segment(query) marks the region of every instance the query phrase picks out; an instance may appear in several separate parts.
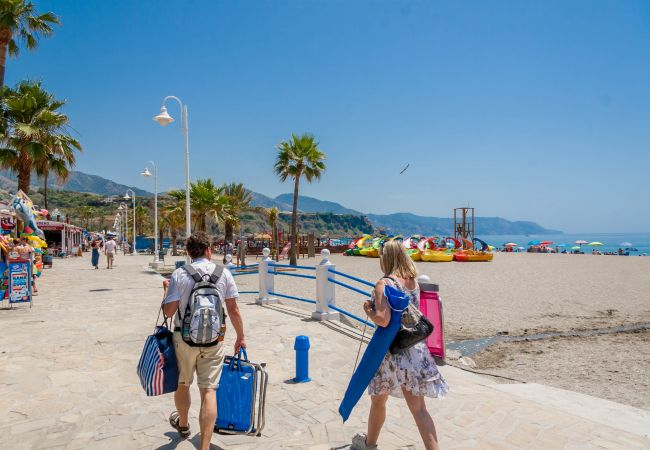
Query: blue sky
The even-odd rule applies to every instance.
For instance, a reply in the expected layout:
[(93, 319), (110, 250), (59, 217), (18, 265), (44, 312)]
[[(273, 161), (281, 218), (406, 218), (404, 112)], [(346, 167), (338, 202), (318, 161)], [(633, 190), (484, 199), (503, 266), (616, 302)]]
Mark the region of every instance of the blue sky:
[[(177, 124), (163, 129), (151, 120), (165, 95), (176, 95), (189, 105), (191, 178), (212, 177), (216, 182), (240, 181), (255, 191), (271, 196), (291, 191), (291, 183), (281, 184), (272, 172), (276, 144), (293, 132), (314, 132), (328, 156), (328, 169), (321, 182), (303, 186), (301, 193), (372, 213), (407, 211), (423, 215), (450, 216), (454, 207), (471, 204), (479, 215), (536, 221), (546, 227), (578, 232), (650, 231), (649, 187), (650, 158), (650, 2), (644, 1), (296, 1), (37, 1), (40, 10), (52, 10), (61, 16), (63, 26), (35, 52), (7, 61), (7, 84), (23, 78), (42, 79), (46, 87), (70, 103), (66, 108), (85, 150), (77, 169), (152, 190), (151, 181), (139, 177), (146, 160), (158, 161), (161, 189), (183, 186), (184, 170), (183, 139)], [(171, 115), (178, 117), (178, 106), (168, 104)], [(411, 168), (398, 175), (408, 162)]]

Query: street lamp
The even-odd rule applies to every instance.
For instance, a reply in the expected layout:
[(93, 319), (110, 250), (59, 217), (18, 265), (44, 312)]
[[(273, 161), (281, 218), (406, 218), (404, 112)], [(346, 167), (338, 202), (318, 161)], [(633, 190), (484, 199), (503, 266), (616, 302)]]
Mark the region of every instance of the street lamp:
[[(154, 243), (154, 266), (159, 262), (158, 255), (158, 229), (157, 188), (157, 167), (154, 161), (149, 161), (153, 168), (154, 186)], [(141, 175), (145, 177), (149, 177), (153, 175), (146, 166)]]
[(125, 207), (124, 208), (124, 203), (120, 203), (120, 204), (117, 209), (118, 209), (119, 227), (119, 235), (120, 241), (124, 240), (123, 225), (122, 211), (124, 211)]
[(184, 105), (178, 97), (172, 96), (167, 96), (163, 99), (160, 114), (153, 117), (153, 120), (160, 124), (162, 126), (166, 126), (175, 121), (174, 118), (169, 115), (165, 106), (165, 102), (170, 99), (174, 99), (178, 102), (180, 109), (181, 131), (184, 135), (185, 139), (185, 160), (186, 164), (185, 177), (186, 199), (186, 205), (185, 209), (186, 213), (186, 239), (190, 238), (191, 232), (190, 192), (189, 161), (188, 119), (188, 112), (187, 105)]
[[(135, 192), (131, 189), (127, 189), (124, 199), (127, 200), (132, 199), (133, 205), (133, 226), (133, 245), (132, 249), (133, 249), (132, 255), (136, 254), (136, 216), (135, 218), (136, 212), (136, 196)], [(129, 193), (130, 191), (132, 195), (130, 198)], [(128, 221), (128, 216), (127, 219)]]

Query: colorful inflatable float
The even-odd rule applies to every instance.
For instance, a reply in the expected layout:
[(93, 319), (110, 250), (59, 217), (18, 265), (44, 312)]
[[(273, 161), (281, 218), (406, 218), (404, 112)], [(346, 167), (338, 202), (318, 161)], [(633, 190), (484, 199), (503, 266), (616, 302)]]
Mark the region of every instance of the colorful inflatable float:
[(421, 251), (417, 244), (426, 239), (420, 235), (414, 235), (403, 241), (403, 245), (406, 249), (409, 256), (413, 261), (421, 261)]
[(418, 246), (420, 248), (421, 256), (421, 260), (427, 262), (451, 262), (453, 259), (453, 255), (450, 250), (445, 247), (441, 248), (438, 245), (438, 237), (433, 237), (428, 239), (421, 241)]
[(454, 254), (454, 260), (460, 262), (485, 262), (492, 261), (494, 254), (488, 251), (489, 245), (482, 240), (474, 238), (474, 242), (481, 245), (481, 250), (479, 251), (474, 250), (474, 246), (473, 242), (463, 238), (463, 249)]

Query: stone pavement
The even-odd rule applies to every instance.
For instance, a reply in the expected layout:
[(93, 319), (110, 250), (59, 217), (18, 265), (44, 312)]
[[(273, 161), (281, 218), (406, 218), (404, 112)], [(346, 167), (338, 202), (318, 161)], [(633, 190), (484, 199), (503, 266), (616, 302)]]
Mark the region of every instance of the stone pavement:
[[(12, 310), (0, 310), (1, 349), (0, 358), (0, 449), (193, 449), (198, 443), (198, 404), (192, 405), (192, 439), (180, 442), (166, 420), (173, 407), (172, 395), (146, 398), (140, 386), (135, 370), (145, 337), (152, 331), (161, 295), (161, 277), (145, 269), (149, 256), (118, 256), (114, 270), (92, 270), (87, 257), (55, 261), (53, 270), (45, 270), (33, 308), (21, 304)], [(248, 335), (249, 357), (256, 362), (266, 362), (270, 377), (268, 394), (266, 426), (262, 437), (213, 436), (214, 449), (344, 449), (355, 432), (364, 430), (370, 401), (365, 396), (344, 426), (336, 412), (354, 365), (359, 332), (343, 325), (312, 322), (304, 312), (286, 305), (260, 307), (253, 304), (253, 295), (243, 295), (240, 303)], [(445, 365), (441, 369), (452, 390), (446, 399), (426, 401), (435, 420), (442, 449), (478, 448), (483, 449), (619, 449), (650, 448), (650, 412), (587, 396), (535, 384), (498, 384), (489, 379)], [(422, 449), (415, 425), (403, 401), (390, 399), (387, 421), (379, 443), (382, 449)], [(310, 365), (312, 382), (298, 385), (288, 382), (293, 376), (293, 338), (301, 333), (311, 337)], [(250, 289), (255, 285), (253, 276), (237, 278)]]

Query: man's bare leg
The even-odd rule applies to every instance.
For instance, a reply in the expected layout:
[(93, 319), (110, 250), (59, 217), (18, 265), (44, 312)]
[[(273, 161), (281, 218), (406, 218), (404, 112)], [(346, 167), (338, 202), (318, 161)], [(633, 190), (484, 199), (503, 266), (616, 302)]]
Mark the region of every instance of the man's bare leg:
[(210, 448), (211, 439), (215, 424), (217, 412), (216, 409), (216, 390), (212, 389), (200, 388), (201, 400), (201, 405), (199, 418), (201, 434), (201, 441), (200, 450), (209, 450)]
[(176, 408), (179, 414), (179, 427), (185, 427), (189, 426), (188, 419), (189, 411), (191, 404), (191, 398), (190, 393), (189, 386), (182, 385), (178, 385), (178, 387), (174, 394), (174, 399)]

